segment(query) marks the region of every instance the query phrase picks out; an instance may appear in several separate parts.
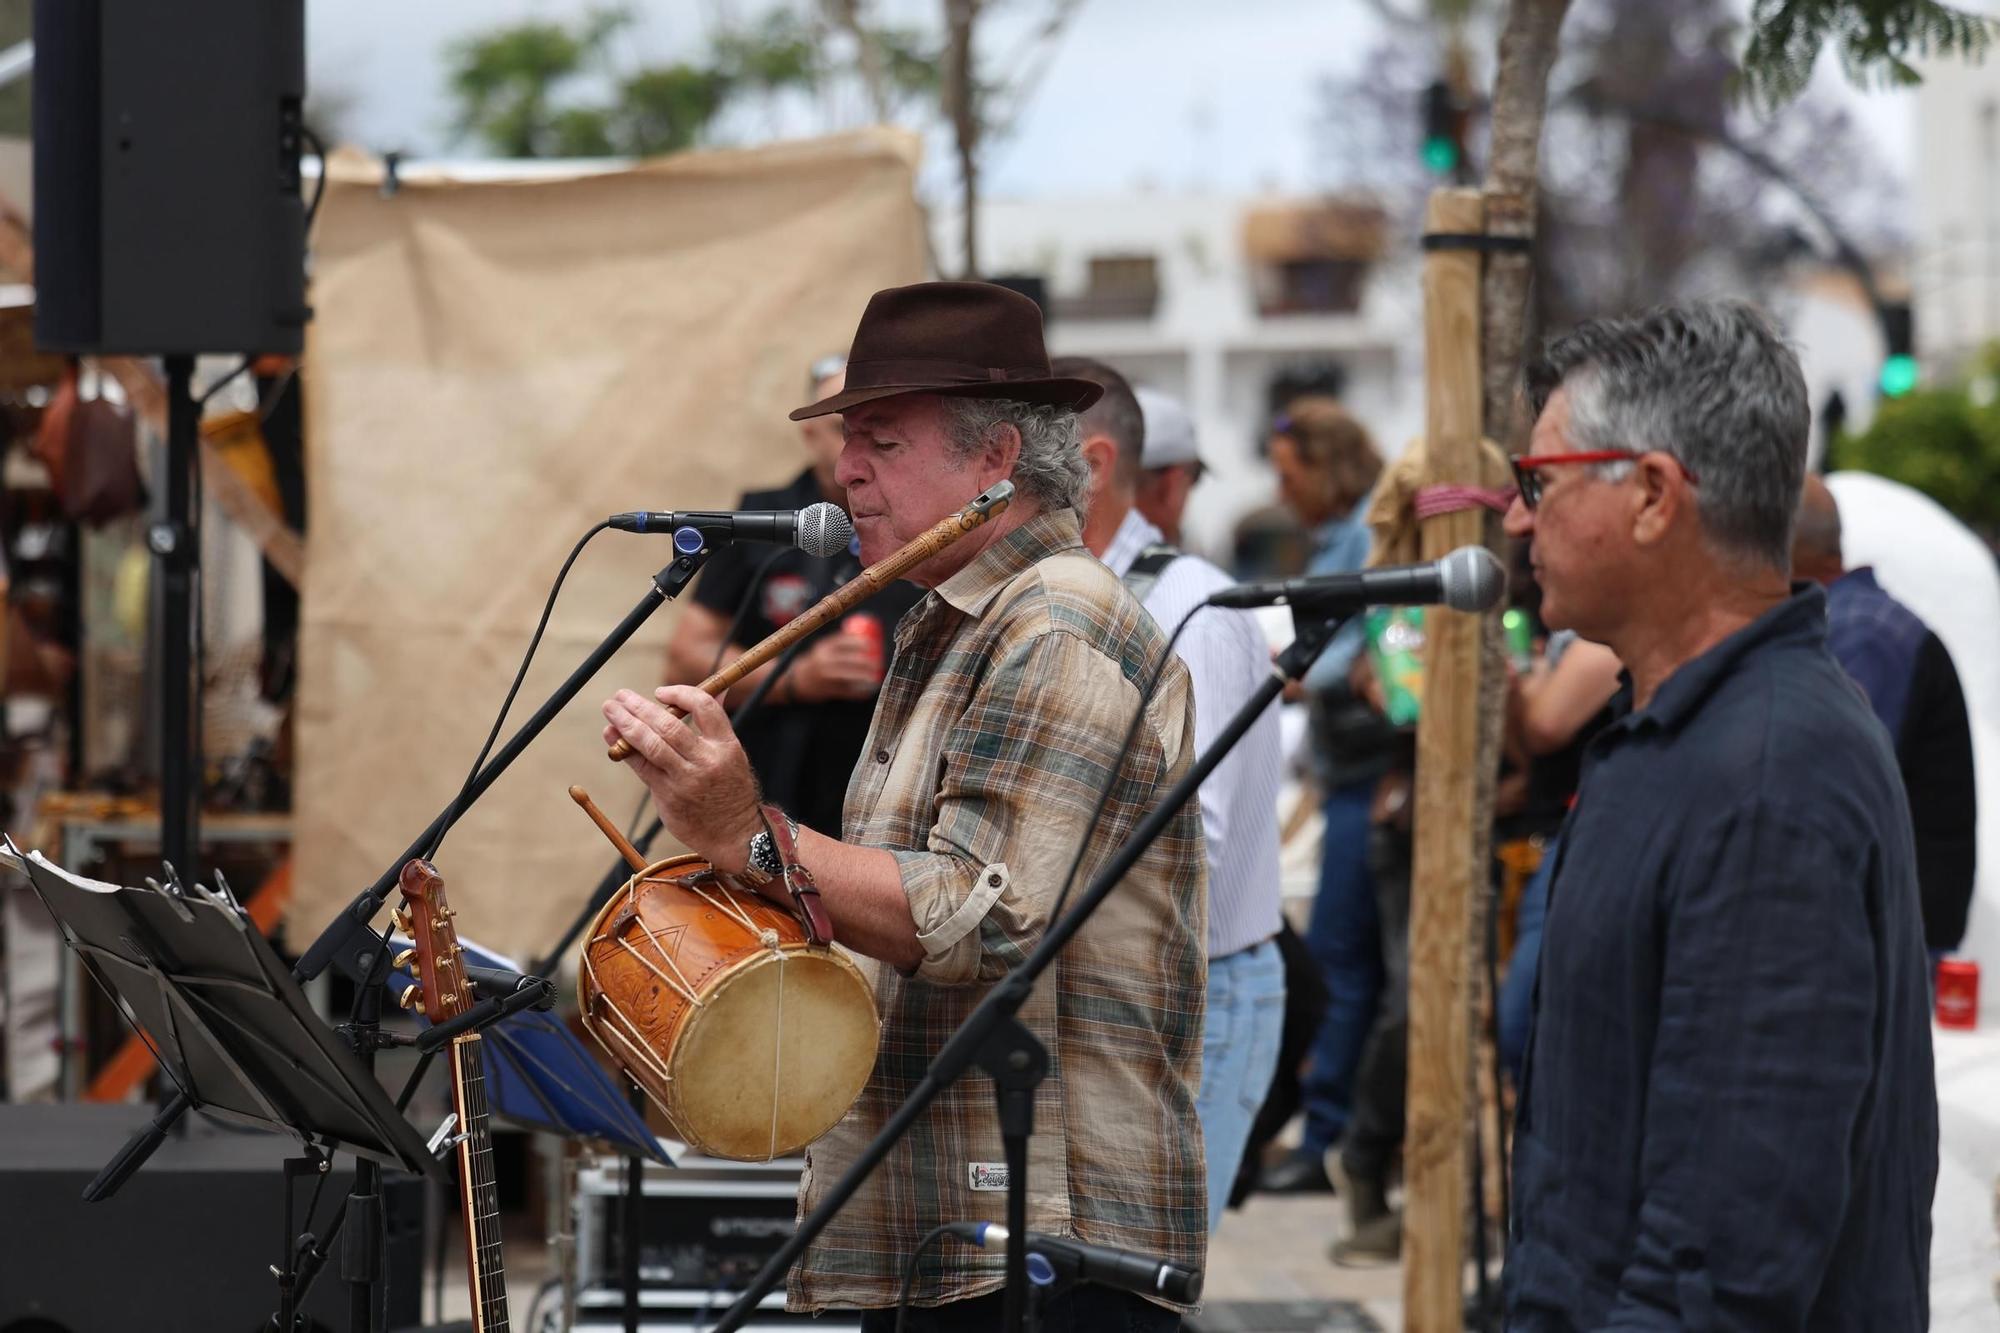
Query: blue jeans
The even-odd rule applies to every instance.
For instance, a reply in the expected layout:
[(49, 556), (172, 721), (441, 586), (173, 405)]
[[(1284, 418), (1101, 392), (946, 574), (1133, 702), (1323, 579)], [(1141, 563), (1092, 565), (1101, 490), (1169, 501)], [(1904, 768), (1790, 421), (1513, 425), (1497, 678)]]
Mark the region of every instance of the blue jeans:
[(1514, 949), (1498, 997), (1499, 1052), (1518, 1089), (1531, 1025), (1534, 993), (1542, 934), (1547, 912), (1550, 886), (1559, 843), (1552, 837), (1545, 845), (1539, 866), (1524, 886), (1517, 911)]
[(1203, 1134), (1207, 1168), (1209, 1227), (1213, 1234), (1225, 1210), (1254, 1119), (1269, 1090), (1276, 1071), (1283, 1030), (1285, 994), (1283, 962), (1275, 940), (1269, 940), (1209, 963), (1201, 1077), (1197, 1108)]
[(1364, 1044), (1373, 1026), (1384, 978), (1380, 918), (1369, 860), (1374, 779), (1335, 789), (1325, 800), (1321, 878), (1304, 939), (1326, 982), (1330, 1001), (1313, 1045), (1303, 1083), (1305, 1121), (1301, 1150), (1318, 1156), (1340, 1139), (1351, 1113), (1354, 1080)]

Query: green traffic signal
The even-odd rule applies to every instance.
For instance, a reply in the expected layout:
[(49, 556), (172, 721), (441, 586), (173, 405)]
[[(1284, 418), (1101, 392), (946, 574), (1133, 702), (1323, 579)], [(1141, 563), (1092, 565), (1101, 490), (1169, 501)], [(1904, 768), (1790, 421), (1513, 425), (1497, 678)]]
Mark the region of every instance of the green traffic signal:
[(1919, 367), (1915, 357), (1907, 354), (1896, 354), (1888, 357), (1882, 367), (1879, 383), (1882, 394), (1891, 398), (1904, 396), (1916, 388), (1919, 380)]
[(1432, 173), (1442, 176), (1451, 173), (1457, 165), (1458, 153), (1456, 145), (1447, 137), (1431, 137), (1424, 143), (1422, 154), (1425, 165)]

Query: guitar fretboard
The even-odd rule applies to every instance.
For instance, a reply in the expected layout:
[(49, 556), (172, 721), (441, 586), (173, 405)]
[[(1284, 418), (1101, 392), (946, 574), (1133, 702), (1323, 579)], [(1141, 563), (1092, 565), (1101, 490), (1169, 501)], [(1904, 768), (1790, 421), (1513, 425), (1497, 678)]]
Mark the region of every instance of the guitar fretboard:
[(462, 1136), (458, 1146), (461, 1193), (468, 1239), (468, 1254), (476, 1333), (509, 1333), (509, 1329), (497, 1194), (484, 1083), (481, 1037), (476, 1032), (456, 1038), (452, 1044), (454, 1096)]

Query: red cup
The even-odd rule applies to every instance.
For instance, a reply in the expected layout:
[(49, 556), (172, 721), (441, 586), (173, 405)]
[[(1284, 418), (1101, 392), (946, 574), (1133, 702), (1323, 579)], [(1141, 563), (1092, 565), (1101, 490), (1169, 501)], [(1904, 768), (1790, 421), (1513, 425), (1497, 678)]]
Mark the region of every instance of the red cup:
[(1979, 979), (1979, 967), (1976, 961), (1965, 959), (1946, 959), (1938, 963), (1935, 975), (1935, 1013), (1938, 1026), (1957, 1029), (1974, 1029), (1977, 1024)]
[(871, 615), (856, 613), (845, 618), (841, 625), (841, 632), (864, 641), (870, 646), (875, 664), (875, 678), (879, 682), (886, 676), (885, 635), (881, 621)]

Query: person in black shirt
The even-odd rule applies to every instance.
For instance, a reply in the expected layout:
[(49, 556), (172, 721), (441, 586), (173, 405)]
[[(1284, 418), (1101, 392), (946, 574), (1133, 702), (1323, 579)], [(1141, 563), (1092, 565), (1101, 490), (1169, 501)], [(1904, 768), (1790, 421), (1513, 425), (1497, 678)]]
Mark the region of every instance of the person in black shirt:
[(1585, 324), (1553, 342), (1527, 376), (1537, 418), (1505, 526), (1531, 541), (1544, 622), (1606, 645), (1628, 672), (1609, 723), (1587, 746), (1577, 798), (1559, 837), (1515, 1130), (1505, 1322), (1510, 1333), (1715, 1329), (1865, 1333), (1925, 1329), (1939, 1124), (1911, 819), (1887, 735), (1829, 651), (1824, 592), (1789, 581), (1791, 532), (1804, 474), (1810, 414), (1799, 362), (1761, 315), (1740, 303), (1702, 303)]
[[(811, 828), (840, 830), (845, 789), (865, 741), (895, 624), (923, 593), (901, 580), (813, 635), (754, 710), (737, 724), (737, 733), (768, 799)], [(860, 574), (860, 557), (853, 549), (831, 560), (816, 559), (794, 548), (754, 543), (724, 544), (711, 555), (677, 621), (668, 649), (667, 682), (697, 683)], [(845, 496), (832, 475), (843, 443), (840, 416), (810, 418), (799, 427), (811, 463), (788, 486), (745, 493), (737, 507), (749, 510), (796, 510), (824, 500), (845, 507)], [(844, 365), (838, 357), (814, 365), (810, 380), (814, 401), (838, 393), (844, 384)], [(733, 710), (750, 698), (779, 666), (774, 660), (733, 685), (722, 702)], [(872, 627), (856, 626), (857, 617), (875, 622)]]

